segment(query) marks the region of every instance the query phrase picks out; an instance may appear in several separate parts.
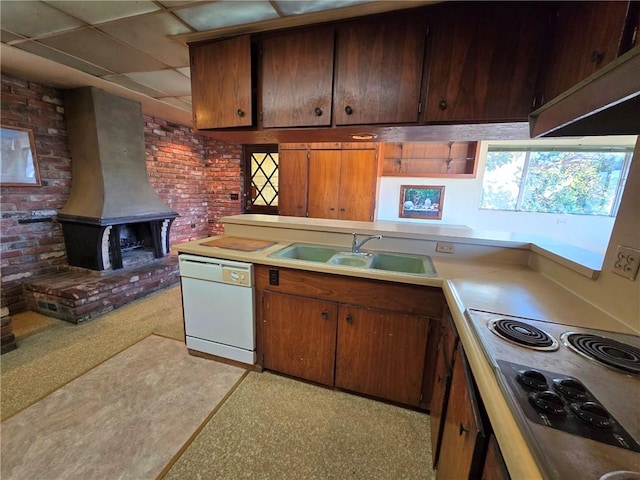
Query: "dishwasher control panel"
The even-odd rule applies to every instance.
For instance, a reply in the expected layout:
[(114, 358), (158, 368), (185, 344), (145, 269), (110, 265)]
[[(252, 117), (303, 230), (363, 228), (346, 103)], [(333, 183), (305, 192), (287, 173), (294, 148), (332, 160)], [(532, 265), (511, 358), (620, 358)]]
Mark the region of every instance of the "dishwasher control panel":
[(250, 270), (244, 269), (240, 269), (222, 266), (222, 281), (226, 283), (241, 285), (246, 286), (251, 286), (251, 274)]

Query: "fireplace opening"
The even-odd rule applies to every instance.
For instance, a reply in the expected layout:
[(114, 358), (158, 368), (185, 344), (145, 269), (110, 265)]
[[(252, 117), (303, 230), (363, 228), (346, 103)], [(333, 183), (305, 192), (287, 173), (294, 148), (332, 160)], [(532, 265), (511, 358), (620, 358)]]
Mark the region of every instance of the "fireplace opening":
[[(152, 239), (151, 226), (150, 222), (133, 224), (126, 224), (119, 227), (119, 246), (123, 269), (140, 266), (152, 262), (156, 258)], [(114, 252), (110, 251), (110, 260), (113, 265), (114, 259)]]

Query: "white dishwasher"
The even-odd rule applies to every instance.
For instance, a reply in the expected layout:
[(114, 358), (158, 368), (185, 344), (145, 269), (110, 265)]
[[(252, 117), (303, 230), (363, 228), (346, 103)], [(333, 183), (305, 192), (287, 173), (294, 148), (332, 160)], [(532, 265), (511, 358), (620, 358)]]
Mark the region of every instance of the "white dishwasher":
[(186, 254), (179, 254), (179, 266), (181, 278), (186, 341), (186, 345), (190, 349), (238, 361), (247, 364), (255, 364), (256, 359), (255, 346), (253, 272), (252, 264)]

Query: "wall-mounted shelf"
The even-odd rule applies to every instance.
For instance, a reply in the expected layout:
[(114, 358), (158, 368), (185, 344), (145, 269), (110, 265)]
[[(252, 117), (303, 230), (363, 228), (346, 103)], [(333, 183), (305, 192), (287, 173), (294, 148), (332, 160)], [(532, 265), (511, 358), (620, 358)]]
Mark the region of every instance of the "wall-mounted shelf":
[(382, 176), (453, 177), (472, 178), (476, 176), (478, 146), (478, 142), (426, 142), (420, 143), (407, 142), (403, 143), (384, 143), (381, 147), (383, 162)]

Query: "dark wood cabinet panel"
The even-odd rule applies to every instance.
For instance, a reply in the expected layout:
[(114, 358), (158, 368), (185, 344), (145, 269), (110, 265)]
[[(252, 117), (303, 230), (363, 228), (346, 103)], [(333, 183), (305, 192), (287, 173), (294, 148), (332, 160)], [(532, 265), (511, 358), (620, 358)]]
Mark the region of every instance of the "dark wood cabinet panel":
[(336, 72), (334, 94), (334, 117), (336, 125), (347, 125), (393, 123), (414, 123), (418, 121), (426, 34), (426, 23), (424, 11), (420, 11), (373, 18), (340, 25), (337, 32)]
[(481, 480), (508, 480), (511, 478), (509, 474), (495, 437), (492, 433), (489, 438), (489, 439), (485, 461), (482, 473)]
[(518, 3), (514, 2), (454, 2), (445, 4), (431, 15), (430, 29), (431, 33), (430, 63), (426, 113), (426, 122), (490, 121), (524, 121), (532, 109), (543, 37), (548, 17), (547, 2)]
[(191, 80), (194, 124), (198, 129), (240, 127), (252, 126), (253, 122), (251, 45), (249, 36), (245, 35), (226, 40), (190, 46), (191, 68)]
[(335, 386), (342, 388), (413, 406), (419, 406), (421, 393), (429, 324), (429, 320), (425, 317), (340, 305), (339, 309), (336, 357)]
[(479, 407), (472, 380), (462, 347), (458, 345), (454, 357), (451, 386), (449, 394), (437, 468), (437, 479), (471, 479), (479, 477), (483, 465), (486, 445), (486, 440)]
[(278, 177), (278, 211), (280, 215), (303, 217), (307, 216), (307, 196), (308, 174), (308, 154), (307, 150), (286, 150), (280, 149), (279, 154)]
[(313, 299), (264, 291), (263, 296), (262, 321), (263, 367), (269, 369), (326, 385), (333, 385), (334, 375), (335, 343), (337, 311), (337, 304)]
[(553, 18), (554, 34), (551, 48), (545, 52), (543, 60), (544, 72), (541, 90), (544, 103), (556, 97), (586, 78), (616, 58), (624, 47), (625, 25), (630, 5), (629, 1), (576, 1), (574, 2), (560, 2)]
[(263, 37), (261, 45), (262, 73), (262, 123), (264, 128), (300, 126), (330, 126), (331, 119), (334, 43), (334, 30), (331, 26), (275, 34)]

